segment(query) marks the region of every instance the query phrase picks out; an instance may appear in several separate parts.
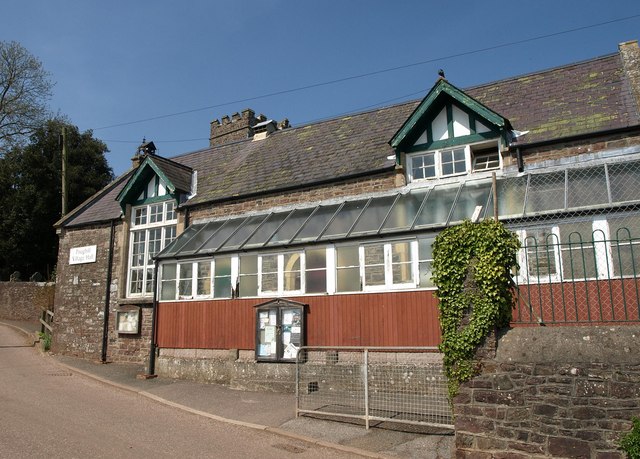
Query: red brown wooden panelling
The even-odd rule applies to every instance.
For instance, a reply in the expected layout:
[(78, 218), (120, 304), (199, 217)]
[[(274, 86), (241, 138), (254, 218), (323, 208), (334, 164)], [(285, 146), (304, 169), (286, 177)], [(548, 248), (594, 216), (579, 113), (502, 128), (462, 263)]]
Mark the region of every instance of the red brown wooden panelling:
[[(432, 291), (403, 292), (295, 297), (288, 298), (308, 305), (306, 318), (307, 334), (307, 345), (314, 346), (437, 346), (440, 341), (437, 302)], [(157, 328), (158, 346), (166, 348), (255, 349), (255, 306), (270, 299), (248, 299), (218, 300), (160, 303), (158, 307)]]

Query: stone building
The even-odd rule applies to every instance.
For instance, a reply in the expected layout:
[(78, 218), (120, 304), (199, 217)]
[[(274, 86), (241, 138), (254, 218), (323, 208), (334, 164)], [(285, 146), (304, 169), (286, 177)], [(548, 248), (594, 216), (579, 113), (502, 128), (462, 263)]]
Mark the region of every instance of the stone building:
[[(142, 363), (152, 358), (153, 370), (177, 375), (176, 368), (191, 367), (194, 376), (226, 381), (247, 374), (264, 379), (294, 357), (299, 346), (437, 346), (440, 338), (437, 305), (430, 277), (431, 245), (439, 230), (466, 219), (499, 218), (519, 233), (524, 241), (518, 283), (549, 285), (569, 279), (623, 279), (627, 263), (640, 263), (640, 249), (636, 250), (640, 196), (636, 185), (640, 176), (640, 51), (636, 41), (621, 44), (617, 53), (462, 90), (441, 77), (423, 99), (293, 128), (287, 120), (276, 122), (249, 109), (210, 123), (210, 147), (168, 158), (157, 155), (152, 141), (141, 145), (130, 170), (56, 223), (60, 240), (57, 273), (54, 351), (90, 359)], [(577, 233), (608, 256), (582, 257), (582, 273), (568, 264), (567, 251), (559, 244)], [(625, 242), (612, 242), (614, 233), (624, 227), (632, 232)], [(539, 242), (550, 238), (559, 243), (541, 250)]]

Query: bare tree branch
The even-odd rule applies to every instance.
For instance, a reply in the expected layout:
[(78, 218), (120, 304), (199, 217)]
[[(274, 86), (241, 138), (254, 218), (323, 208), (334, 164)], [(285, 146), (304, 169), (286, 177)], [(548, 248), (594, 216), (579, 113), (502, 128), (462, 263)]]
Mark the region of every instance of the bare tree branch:
[(11, 147), (24, 142), (29, 135), (47, 119), (49, 115), (47, 103), (50, 98), (53, 85), (50, 79), (50, 74), (44, 70), (41, 62), (17, 42), (6, 42), (0, 41), (0, 157), (4, 155)]

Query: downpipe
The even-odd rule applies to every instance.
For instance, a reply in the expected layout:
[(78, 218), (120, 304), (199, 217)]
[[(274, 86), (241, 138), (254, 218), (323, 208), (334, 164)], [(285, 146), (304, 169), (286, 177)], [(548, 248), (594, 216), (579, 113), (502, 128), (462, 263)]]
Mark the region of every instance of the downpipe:
[(101, 353), (101, 363), (107, 363), (108, 334), (109, 328), (110, 300), (111, 296), (111, 290), (112, 274), (115, 231), (115, 225), (116, 221), (115, 219), (111, 221), (110, 231), (109, 248), (105, 298), (104, 311), (102, 348)]

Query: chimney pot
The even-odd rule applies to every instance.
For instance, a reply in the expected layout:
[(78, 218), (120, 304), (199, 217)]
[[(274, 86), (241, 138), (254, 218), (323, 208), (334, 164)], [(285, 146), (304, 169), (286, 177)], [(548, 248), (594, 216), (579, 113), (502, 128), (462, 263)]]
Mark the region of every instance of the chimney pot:
[(278, 130), (281, 130), (286, 129), (290, 127), (289, 120), (286, 118), (284, 119), (278, 123)]

